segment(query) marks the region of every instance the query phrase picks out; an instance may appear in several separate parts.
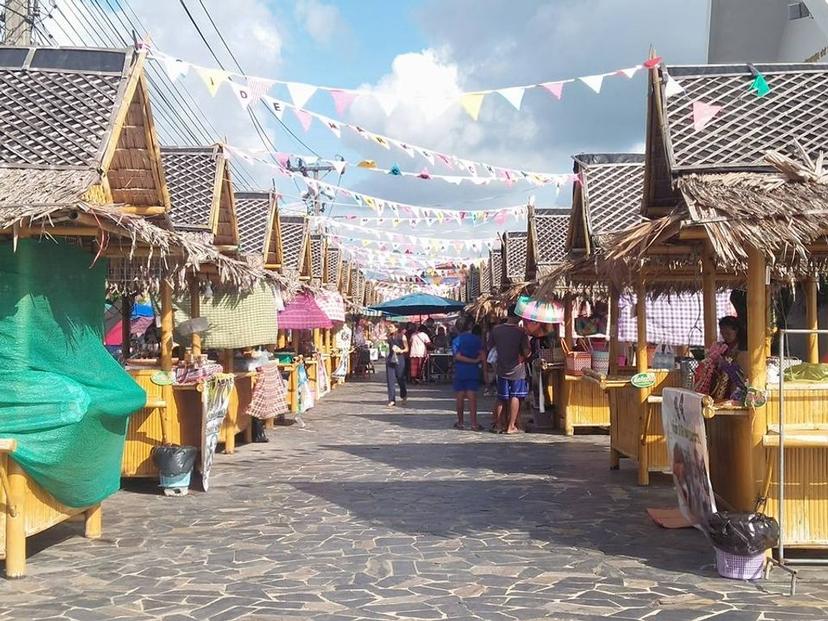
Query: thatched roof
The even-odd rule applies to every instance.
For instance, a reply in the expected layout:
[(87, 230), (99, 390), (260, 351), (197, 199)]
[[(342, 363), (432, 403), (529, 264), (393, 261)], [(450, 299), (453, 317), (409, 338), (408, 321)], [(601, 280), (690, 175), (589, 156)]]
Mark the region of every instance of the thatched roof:
[(501, 249), (494, 249), (489, 252), (488, 272), (489, 280), (489, 286), (488, 290), (484, 290), (484, 293), (495, 293), (501, 290), (503, 279), (503, 254)]
[[(14, 197), (6, 197), (5, 203), (17, 202), (17, 206), (54, 205), (60, 202), (72, 203), (77, 195), (88, 193), (90, 202), (167, 209), (169, 201), (164, 184), (143, 73), (144, 54), (127, 49), (30, 48), (0, 46), (0, 168), (41, 170), (43, 174), (33, 176), (21, 173), (17, 176)], [(71, 189), (61, 184), (68, 175), (67, 170), (82, 175), (88, 187), (80, 188), (80, 179), (71, 179)], [(8, 176), (0, 187), (1, 195), (9, 185)]]
[(548, 273), (566, 257), (566, 241), (571, 212), (569, 209), (531, 209), (528, 218), (528, 240), (525, 276), (525, 280), (533, 280)]
[(644, 154), (616, 153), (612, 154), (581, 154), (574, 156), (574, 170), (580, 181), (573, 185), (573, 199), (567, 249), (591, 253), (600, 245), (599, 236), (626, 228), (640, 221), (640, 211), (644, 171)]
[(524, 281), (526, 268), (528, 236), (526, 231), (511, 231), (502, 233), (502, 252), (503, 259), (502, 286), (507, 287), (518, 282)]
[(175, 228), (182, 231), (208, 232), (212, 234), (214, 245), (222, 247), (239, 247), (239, 236), (229, 163), (220, 144), (208, 146), (188, 147), (165, 146), (160, 149), (171, 200), (170, 217)]
[[(754, 68), (763, 75), (771, 89), (769, 94), (759, 98), (748, 89), (755, 76), (746, 64), (730, 65), (660, 67), (650, 71), (646, 151), (647, 167), (645, 186), (644, 216), (652, 217), (664, 216), (681, 200), (673, 183), (677, 176), (690, 173), (755, 172), (773, 172), (772, 166), (763, 158), (768, 151), (775, 151), (796, 157), (793, 140), (797, 139), (811, 158), (828, 145), (828, 131), (823, 112), (828, 101), (828, 66), (820, 64), (758, 64)], [(695, 131), (692, 110), (695, 101), (723, 107), (701, 131)], [(684, 88), (684, 94), (666, 98), (663, 90), (669, 75)]]
[(295, 273), (303, 276), (308, 275), (310, 267), (306, 259), (309, 248), (309, 228), (307, 220), (304, 216), (290, 216), (278, 215), (282, 249), (282, 273)]

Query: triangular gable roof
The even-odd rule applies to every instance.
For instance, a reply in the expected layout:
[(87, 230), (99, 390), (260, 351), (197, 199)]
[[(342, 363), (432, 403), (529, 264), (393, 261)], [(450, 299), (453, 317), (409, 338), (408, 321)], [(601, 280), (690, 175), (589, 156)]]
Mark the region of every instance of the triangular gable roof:
[(348, 296), (350, 291), (351, 266), (349, 261), (342, 259), (341, 274), (338, 288), (342, 296)]
[(282, 273), (295, 273), (301, 278), (310, 278), (310, 258), (309, 229), (307, 219), (303, 216), (290, 216), (278, 215), (282, 252)]
[(623, 153), (619, 154), (581, 154), (574, 156), (574, 171), (580, 181), (573, 184), (573, 203), (566, 250), (593, 252), (598, 236), (622, 230), (640, 222), (640, 207), (643, 188), (644, 154)]
[(342, 254), (339, 248), (328, 244), (326, 251), (324, 275), (324, 283), (338, 289), (340, 280), (342, 263)]
[[(143, 71), (145, 56), (131, 49), (51, 48), (0, 46), (0, 158), (0, 185), (15, 184), (15, 207), (31, 203), (61, 205), (84, 200), (93, 204), (124, 204), (123, 211), (157, 216), (168, 210), (169, 204)], [(65, 171), (77, 171), (68, 188), (59, 182)], [(13, 199), (6, 197), (0, 204), (11, 205)]]
[(210, 232), (215, 246), (237, 251), (239, 244), (239, 236), (229, 164), (220, 144), (209, 146), (187, 147), (161, 147), (163, 163), (171, 198), (170, 217), (175, 229), (185, 231)]
[(529, 211), (528, 224), (528, 238), (526, 264), (526, 281), (531, 281), (546, 274), (565, 259), (567, 235), (571, 213), (570, 209), (555, 208), (545, 209), (533, 209)]
[(466, 281), (466, 296), (469, 301), (474, 301), (482, 294), (481, 281), (481, 267), (472, 264), (469, 268)]
[(486, 295), (492, 293), (491, 278), (490, 266), (491, 258), (490, 256), (489, 260), (481, 264), (480, 269), (480, 289), (481, 295)]
[(492, 249), (489, 254), (489, 281), (490, 285), (489, 290), (490, 293), (495, 293), (501, 290), (503, 280), (502, 276), (503, 272), (503, 254), (501, 249)]
[[(794, 139), (813, 157), (828, 144), (828, 126), (824, 113), (828, 88), (828, 65), (809, 64), (758, 64), (753, 67), (763, 75), (772, 91), (760, 98), (748, 89), (755, 76), (746, 64), (660, 67), (650, 71), (646, 146), (647, 166), (643, 213), (646, 217), (657, 217), (665, 214), (676, 205), (678, 194), (674, 192), (674, 178), (681, 174), (741, 171), (752, 172), (767, 172), (775, 170), (762, 159), (767, 150), (775, 150), (799, 159), (794, 149)], [(693, 115), (694, 101), (723, 107), (700, 131), (695, 131)], [(665, 97), (664, 86), (669, 75), (685, 89), (681, 96)]]
[(235, 192), (234, 199), (239, 232), (239, 247), (241, 253), (261, 257), (267, 269), (278, 269), (280, 263), (278, 231), (275, 222), (277, 203), (276, 195), (272, 192)]
[(325, 250), (326, 244), (323, 235), (319, 234), (312, 234), (309, 241), (310, 245), (310, 275), (313, 281), (321, 284), (325, 275)]
[(527, 260), (527, 242), (528, 240), (526, 231), (510, 231), (502, 233), (502, 255), (503, 267), (501, 275), (501, 286), (504, 288), (524, 280)]

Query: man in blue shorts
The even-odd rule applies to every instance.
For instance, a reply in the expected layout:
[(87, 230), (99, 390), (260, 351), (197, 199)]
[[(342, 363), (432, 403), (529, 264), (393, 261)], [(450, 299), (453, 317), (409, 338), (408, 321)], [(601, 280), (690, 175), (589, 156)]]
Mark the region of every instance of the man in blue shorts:
[(464, 429), (464, 401), (468, 398), (471, 423), (471, 429), (477, 431), (482, 429), (477, 420), (477, 391), (479, 387), (480, 375), (479, 365), (483, 362), (484, 354), (483, 345), (481, 337), (471, 332), (471, 320), (460, 318), (457, 323), (457, 329), (460, 333), (452, 342), (452, 350), (454, 357), (454, 379), (453, 384), (456, 396), (456, 402), (457, 422), (453, 425), (457, 429)]
[(528, 396), (528, 385), (525, 362), (529, 357), (531, 352), (527, 333), (519, 324), (520, 318), (514, 313), (514, 309), (510, 309), (507, 322), (492, 328), (490, 340), (497, 353), (496, 371), (497, 377), (497, 397), (500, 408), (504, 415), (508, 416), (508, 423), (505, 433), (510, 434), (519, 432), (517, 425), (521, 402)]

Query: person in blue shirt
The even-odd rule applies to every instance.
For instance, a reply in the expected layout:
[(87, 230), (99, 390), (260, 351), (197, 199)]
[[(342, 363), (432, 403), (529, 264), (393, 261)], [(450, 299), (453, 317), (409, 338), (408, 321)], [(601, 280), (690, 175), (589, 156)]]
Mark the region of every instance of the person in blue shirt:
[(457, 429), (464, 429), (464, 412), (465, 400), (469, 401), (469, 410), (472, 430), (479, 431), (483, 429), (477, 422), (477, 393), (480, 381), (480, 366), (484, 359), (484, 350), (481, 335), (472, 333), (472, 321), (467, 318), (460, 318), (457, 327), (460, 334), (452, 340), (452, 351), (454, 358), (454, 376), (453, 385), (456, 397), (457, 422), (453, 425)]

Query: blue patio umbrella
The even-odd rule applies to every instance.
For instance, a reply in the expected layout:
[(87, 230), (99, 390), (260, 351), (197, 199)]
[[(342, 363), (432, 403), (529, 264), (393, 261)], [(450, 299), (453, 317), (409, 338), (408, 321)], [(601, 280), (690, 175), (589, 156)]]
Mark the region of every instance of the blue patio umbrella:
[(464, 303), (435, 295), (423, 293), (414, 293), (370, 307), (390, 315), (405, 316), (460, 312), (465, 307)]

